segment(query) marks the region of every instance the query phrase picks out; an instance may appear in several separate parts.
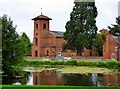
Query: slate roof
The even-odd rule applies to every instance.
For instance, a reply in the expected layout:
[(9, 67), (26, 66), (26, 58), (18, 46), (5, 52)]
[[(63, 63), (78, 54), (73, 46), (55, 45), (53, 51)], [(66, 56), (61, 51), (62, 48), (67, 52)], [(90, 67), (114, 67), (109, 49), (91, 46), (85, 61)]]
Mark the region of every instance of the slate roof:
[(38, 16), (32, 19), (33, 20), (53, 20), (47, 16), (41, 14), (41, 15)]
[(55, 31), (50, 31), (50, 32), (53, 36), (62, 38), (64, 33), (65, 32)]
[(120, 45), (120, 36), (113, 36), (113, 38), (115, 38), (117, 43)]
[(118, 38), (118, 43), (120, 46), (120, 35)]

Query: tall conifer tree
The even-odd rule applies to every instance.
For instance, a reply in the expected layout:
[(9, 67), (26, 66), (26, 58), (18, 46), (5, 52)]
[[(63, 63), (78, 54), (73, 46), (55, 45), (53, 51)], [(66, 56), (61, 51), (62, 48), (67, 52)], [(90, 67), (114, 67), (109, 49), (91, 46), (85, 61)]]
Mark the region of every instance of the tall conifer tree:
[(23, 57), (23, 51), (21, 50), (25, 50), (23, 48), (24, 46), (21, 42), (21, 40), (19, 40), (19, 36), (17, 32), (16, 31), (16, 27), (13, 26), (13, 21), (11, 21), (10, 17), (8, 20), (7, 15), (4, 15), (4, 16), (0, 18), (1, 20), (1, 24), (0, 24), (2, 27), (1, 26), (2, 30), (1, 28), (2, 32), (2, 61), (3, 65), (2, 66), (2, 70), (3, 70), (5, 75), (9, 75), (12, 76), (16, 75), (17, 72), (15, 71), (19, 70), (18, 66), (21, 59), (22, 61)]
[(120, 15), (117, 19), (116, 17), (116, 23), (118, 24), (112, 24), (112, 27), (108, 26), (108, 28), (111, 30), (109, 32), (115, 36), (120, 36)]
[(67, 22), (65, 28), (66, 28), (66, 32), (64, 34), (64, 38), (67, 42), (67, 45), (65, 47), (68, 49), (77, 50), (77, 55), (81, 56), (82, 54), (83, 48), (85, 47), (91, 50), (92, 50), (93, 44), (94, 46), (95, 38), (95, 37), (97, 33), (97, 29), (96, 22), (95, 18), (97, 17), (97, 9), (95, 5), (95, 2), (94, 1), (90, 2), (88, 2), (85, 0), (85, 2), (80, 2), (80, 0), (76, 1), (78, 0), (75, 0), (75, 7), (74, 5), (73, 10), (70, 14), (70, 21)]

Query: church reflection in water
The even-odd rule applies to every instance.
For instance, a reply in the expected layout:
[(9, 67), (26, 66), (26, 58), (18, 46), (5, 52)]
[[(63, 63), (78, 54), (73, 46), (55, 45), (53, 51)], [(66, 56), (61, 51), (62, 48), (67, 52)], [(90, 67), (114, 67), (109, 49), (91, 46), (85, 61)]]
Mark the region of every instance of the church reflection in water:
[(118, 73), (114, 74), (104, 74), (103, 77), (103, 83), (104, 85), (113, 86), (120, 86), (120, 74), (116, 74)]
[(65, 79), (61, 78), (61, 73), (57, 73), (57, 71), (51, 70), (45, 70), (41, 72), (33, 72), (33, 84), (36, 85), (64, 85), (64, 80)]
[(117, 74), (62, 74), (61, 72), (53, 70), (43, 70), (45, 71), (37, 72), (32, 72), (33, 78), (33, 84), (36, 85), (62, 85), (77, 86), (120, 86), (120, 74), (115, 73)]

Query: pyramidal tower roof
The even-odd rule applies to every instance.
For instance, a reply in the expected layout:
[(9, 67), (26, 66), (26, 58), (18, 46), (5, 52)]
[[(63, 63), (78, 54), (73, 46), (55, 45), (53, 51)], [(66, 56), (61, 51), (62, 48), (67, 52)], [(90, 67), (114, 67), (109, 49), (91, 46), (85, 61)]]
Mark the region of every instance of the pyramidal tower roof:
[(42, 7), (41, 10), (41, 15), (38, 16), (32, 19), (33, 20), (53, 20), (47, 16), (43, 15), (42, 12)]
[(38, 16), (32, 19), (33, 20), (53, 20), (47, 16), (41, 14), (41, 15)]

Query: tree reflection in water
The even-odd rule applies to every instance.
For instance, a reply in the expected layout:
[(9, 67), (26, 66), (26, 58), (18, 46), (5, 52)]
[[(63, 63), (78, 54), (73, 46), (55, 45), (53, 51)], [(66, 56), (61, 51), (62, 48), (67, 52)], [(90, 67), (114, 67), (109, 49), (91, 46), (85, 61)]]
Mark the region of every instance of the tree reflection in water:
[(11, 84), (9, 85), (15, 84), (22, 85), (26, 85), (28, 80), (29, 80), (30, 72), (28, 72), (20, 71), (22, 72), (18, 75), (22, 77), (20, 78), (15, 78), (15, 76), (2, 76), (2, 84)]
[(67, 74), (63, 74), (57, 71), (51, 70), (45, 70), (41, 72), (35, 72), (31, 73), (33, 74), (33, 84), (36, 85), (63, 85), (78, 86), (119, 86), (120, 84), (120, 74), (95, 74), (97, 73), (89, 74), (69, 74), (71, 73)]
[(36, 85), (64, 85), (64, 79), (62, 78), (61, 77), (60, 73), (56, 72), (58, 71), (52, 70), (45, 70), (41, 72), (35, 72), (31, 73), (33, 74), (33, 84)]
[[(62, 85), (77, 86), (120, 86), (120, 73), (112, 74), (95, 74), (97, 73), (89, 74), (69, 74), (71, 73), (67, 74), (68, 73), (64, 74), (59, 71), (51, 70), (43, 70), (45, 71), (37, 72), (33, 72), (29, 73), (27, 72), (23, 72), (20, 74), (24, 75), (23, 79), (17, 79), (9, 77), (3, 77), (3, 84), (15, 84), (30, 85)], [(31, 80), (33, 81), (30, 81)]]

